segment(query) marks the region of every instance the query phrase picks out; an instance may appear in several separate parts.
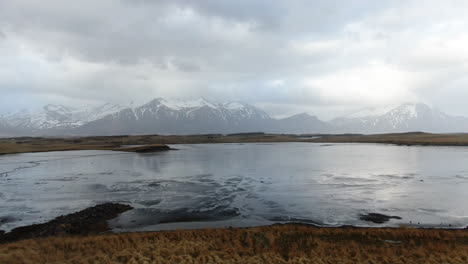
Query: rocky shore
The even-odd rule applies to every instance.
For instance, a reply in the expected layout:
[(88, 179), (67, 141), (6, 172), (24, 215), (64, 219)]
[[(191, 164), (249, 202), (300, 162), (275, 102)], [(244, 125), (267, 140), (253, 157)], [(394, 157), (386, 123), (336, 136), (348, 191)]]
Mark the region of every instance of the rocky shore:
[(0, 231), (0, 243), (16, 241), (25, 239), (55, 236), (83, 235), (96, 234), (110, 230), (107, 224), (107, 220), (110, 220), (116, 217), (120, 214), (133, 208), (126, 204), (106, 203), (91, 207), (81, 211), (67, 215), (58, 217), (53, 220), (46, 223), (27, 226), (13, 229), (11, 232), (5, 233), (4, 231)]
[(171, 150), (172, 149), (168, 146), (163, 144), (151, 144), (149, 145), (140, 146), (134, 147), (127, 147), (117, 148), (113, 150), (118, 151), (133, 152), (140, 153), (145, 153), (154, 152)]
[[(0, 263), (75, 263), (209, 263), (340, 263), (347, 264), (372, 263), (376, 264), (401, 263), (468, 263), (468, 229), (458, 230), (401, 228), (361, 228), (348, 226), (331, 228), (302, 224), (279, 224), (270, 226), (247, 228), (234, 228), (168, 231), (137, 233), (110, 233), (107, 221), (133, 208), (127, 204), (107, 203), (94, 206), (76, 213), (58, 217), (50, 222), (17, 228), (8, 233), (0, 233)], [(379, 222), (397, 217), (370, 213), (362, 216), (366, 221)]]

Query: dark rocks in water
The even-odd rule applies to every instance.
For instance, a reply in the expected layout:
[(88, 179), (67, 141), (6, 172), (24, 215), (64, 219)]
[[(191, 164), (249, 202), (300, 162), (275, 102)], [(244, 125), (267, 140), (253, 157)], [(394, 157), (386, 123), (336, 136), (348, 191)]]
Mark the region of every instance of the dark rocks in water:
[(228, 220), (232, 218), (240, 215), (239, 209), (226, 206), (218, 206), (209, 210), (192, 210), (188, 208), (184, 208), (168, 211), (150, 208), (138, 208), (122, 215), (118, 218), (110, 222), (110, 226), (126, 229), (136, 228), (141, 227), (158, 224), (194, 222), (204, 222)]
[(107, 220), (113, 219), (123, 212), (133, 209), (129, 205), (113, 203), (105, 203), (88, 208), (78, 212), (63, 216), (60, 216), (46, 223), (15, 228), (10, 233), (0, 233), (0, 243), (9, 242), (31, 238), (55, 236), (76, 235), (86, 235), (104, 232), (110, 230), (107, 224)]
[(225, 206), (219, 206), (213, 209), (204, 211), (190, 211), (186, 209), (182, 209), (164, 213), (162, 212), (159, 213), (161, 218), (160, 217), (159, 223), (168, 223), (187, 222), (210, 221), (215, 221), (226, 220), (240, 215), (238, 208), (232, 208)]
[(396, 219), (401, 220), (402, 218), (398, 216), (390, 216), (382, 214), (376, 213), (370, 213), (366, 214), (363, 214), (360, 216), (360, 220), (371, 222), (379, 224), (382, 224), (389, 221), (391, 219)]
[(150, 187), (161, 187), (162, 183), (161, 185), (161, 182), (153, 182), (147, 185)]
[(6, 217), (0, 217), (0, 225), (3, 224), (7, 223), (12, 222), (15, 220), (14, 218), (9, 216), (4, 216)]
[(121, 148), (115, 149), (113, 150), (120, 151), (133, 152), (142, 153), (155, 152), (160, 151), (164, 151), (171, 150), (171, 148), (169, 146), (161, 144), (151, 144), (153, 145), (148, 145), (135, 147)]

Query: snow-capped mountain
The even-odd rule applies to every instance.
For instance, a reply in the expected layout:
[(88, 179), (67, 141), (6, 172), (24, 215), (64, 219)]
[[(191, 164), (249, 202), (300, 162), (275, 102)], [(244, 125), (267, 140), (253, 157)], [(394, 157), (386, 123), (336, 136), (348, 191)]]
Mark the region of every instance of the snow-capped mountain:
[(71, 126), (74, 122), (73, 115), (73, 110), (64, 106), (54, 105), (45, 105), (42, 109), (38, 110), (29, 110), (25, 109), (20, 111), (20, 112), (8, 114), (3, 117), (4, 122), (11, 127), (19, 129), (44, 129), (67, 126)]
[(242, 102), (213, 102), (202, 98), (194, 100), (179, 100), (158, 98), (141, 105), (124, 105), (106, 104), (95, 107), (76, 108), (57, 105), (47, 105), (38, 111), (23, 110), (16, 113), (0, 115), (0, 136), (23, 136), (104, 135), (139, 134), (197, 134), (258, 132), (306, 134), (319, 133), (364, 133), (364, 134), (420, 131), (429, 132), (468, 132), (468, 118), (451, 116), (421, 103), (408, 103), (395, 107), (390, 108), (364, 109), (333, 120), (329, 122), (323, 122), (314, 116), (304, 113), (281, 119), (271, 118), (267, 113), (256, 107)]
[(380, 116), (385, 114), (389, 112), (395, 108), (399, 106), (397, 105), (393, 105), (391, 106), (378, 107), (368, 108), (364, 108), (359, 110), (355, 112), (353, 112), (345, 116), (345, 118), (349, 119), (358, 118), (363, 118), (375, 116)]
[(209, 101), (205, 99), (200, 99), (188, 101), (182, 100), (170, 100), (158, 98), (138, 107), (130, 108), (108, 115), (105, 117), (88, 123), (79, 128), (80, 133), (88, 134), (97, 132), (100, 134), (149, 134), (153, 133), (168, 134), (223, 133), (245, 132), (260, 131), (259, 129), (268, 125), (271, 120), (268, 114), (257, 108), (248, 104), (237, 102), (218, 103)]
[(18, 131), (27, 130), (31, 132), (52, 129), (66, 129), (75, 128), (113, 113), (120, 111), (126, 107), (118, 105), (106, 104), (97, 107), (79, 108), (65, 107), (67, 106), (49, 104), (38, 110), (22, 110), (16, 113), (11, 113), (0, 116), (0, 122), (11, 129), (17, 130)]
[(86, 108), (80, 112), (80, 119), (82, 120), (80, 124), (81, 125), (100, 119), (108, 115), (116, 113), (123, 110), (123, 109), (132, 108), (134, 103), (130, 103), (125, 105), (117, 104), (105, 103), (105, 104), (94, 107), (88, 108)]
[[(421, 131), (428, 132), (462, 132), (468, 129), (468, 118), (460, 117), (450, 116), (436, 109), (432, 108), (425, 104), (419, 103), (405, 103), (386, 112), (385, 111), (373, 110), (367, 112), (375, 114), (367, 115), (355, 114), (335, 119), (331, 122), (339, 132), (344, 131), (350, 133), (378, 133), (401, 132)], [(361, 112), (366, 112), (365, 110)]]

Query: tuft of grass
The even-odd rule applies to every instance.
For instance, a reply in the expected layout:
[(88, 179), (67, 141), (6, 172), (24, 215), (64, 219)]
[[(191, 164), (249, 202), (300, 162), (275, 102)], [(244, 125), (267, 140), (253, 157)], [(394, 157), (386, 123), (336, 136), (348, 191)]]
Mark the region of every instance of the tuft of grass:
[(413, 263), (468, 263), (468, 230), (451, 230), (392, 228), (375, 229), (369, 228), (320, 228), (303, 225), (288, 224), (263, 227), (171, 231), (144, 233), (108, 234), (104, 235), (77, 237), (57, 237), (26, 240), (14, 243), (0, 245), (0, 263), (22, 264), (37, 263), (72, 263), (76, 264), (87, 263), (246, 263), (325, 263), (347, 264), (372, 263), (376, 264)]

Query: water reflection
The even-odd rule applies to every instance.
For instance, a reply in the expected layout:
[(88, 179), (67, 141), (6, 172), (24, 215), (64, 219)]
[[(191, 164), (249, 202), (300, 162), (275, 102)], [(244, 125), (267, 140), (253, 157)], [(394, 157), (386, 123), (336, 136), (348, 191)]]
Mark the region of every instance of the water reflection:
[(372, 212), (402, 216), (402, 220), (394, 219), (385, 224), (393, 226), (401, 224), (419, 223), (432, 226), (465, 226), (468, 222), (468, 207), (465, 202), (468, 198), (468, 169), (465, 164), (468, 157), (468, 148), (452, 147), (409, 147), (369, 144), (335, 144), (279, 143), (275, 144), (218, 144), (178, 145), (176, 151), (142, 154), (100, 151), (83, 151), (40, 153), (2, 156), (0, 163), (0, 229), (10, 229), (17, 226), (40, 222), (99, 203), (111, 201), (131, 203), (136, 209), (126, 213), (112, 223), (116, 230), (149, 230), (233, 225), (244, 226), (290, 221), (331, 225), (375, 225), (358, 219), (360, 214)]

